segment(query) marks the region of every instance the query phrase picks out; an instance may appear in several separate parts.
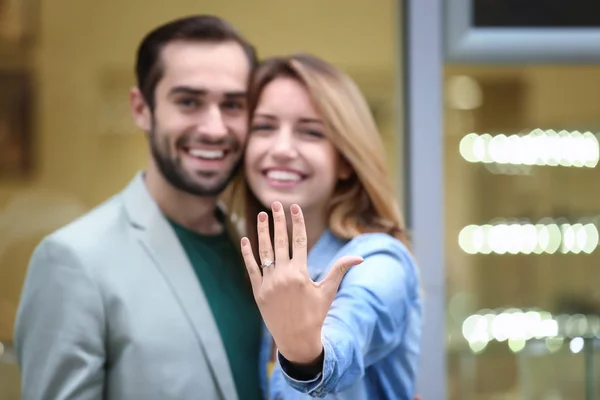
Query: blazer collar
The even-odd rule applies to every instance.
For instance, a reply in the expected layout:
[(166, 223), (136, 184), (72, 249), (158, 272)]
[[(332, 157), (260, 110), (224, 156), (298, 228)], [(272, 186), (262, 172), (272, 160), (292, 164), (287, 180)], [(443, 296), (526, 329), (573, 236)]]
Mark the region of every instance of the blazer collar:
[(238, 400), (234, 382), (223, 343), (211, 310), (201, 286), (190, 262), (173, 229), (148, 191), (144, 181), (144, 174), (140, 171), (123, 192), (123, 200), (125, 209), (132, 227), (141, 244), (172, 289), (173, 294), (186, 314), (189, 322), (196, 335), (225, 400)]

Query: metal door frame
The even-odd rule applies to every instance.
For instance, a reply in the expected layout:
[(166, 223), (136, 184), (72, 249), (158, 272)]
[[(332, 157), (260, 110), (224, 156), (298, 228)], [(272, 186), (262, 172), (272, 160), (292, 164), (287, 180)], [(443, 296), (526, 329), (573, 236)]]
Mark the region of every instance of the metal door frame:
[(416, 392), (425, 400), (446, 400), (446, 361), (444, 220), (443, 133), (443, 7), (442, 0), (401, 0), (399, 10), (401, 35), (400, 48), (403, 83), (400, 87), (403, 107), (404, 129), (405, 134), (399, 152), (399, 159), (404, 160), (404, 201), (406, 209), (407, 223), (412, 235), (415, 254), (421, 269), (422, 284), (424, 291), (424, 323), (421, 353), (421, 361)]

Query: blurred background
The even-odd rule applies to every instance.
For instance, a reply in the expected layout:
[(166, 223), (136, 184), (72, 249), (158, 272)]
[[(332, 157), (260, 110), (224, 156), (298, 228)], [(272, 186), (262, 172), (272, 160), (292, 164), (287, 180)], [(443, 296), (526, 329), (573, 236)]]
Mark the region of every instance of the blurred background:
[[(485, 62), (467, 57), (449, 57), (439, 68), (443, 103), (430, 105), (434, 114), (443, 116), (439, 137), (443, 151), (443, 223), (425, 229), (443, 229), (443, 309), (445, 332), (445, 380), (430, 385), (444, 385), (448, 400), (490, 399), (600, 399), (600, 288), (599, 249), (600, 186), (598, 134), (600, 130), (600, 66), (574, 53), (559, 62), (550, 58), (542, 62)], [(389, 161), (403, 205), (413, 182), (407, 182), (405, 145), (411, 134), (405, 124), (410, 75), (404, 74), (408, 60), (405, 2), (382, 0), (277, 1), (273, 0), (177, 0), (168, 2), (153, 0), (86, 2), (71, 0), (0, 0), (0, 400), (19, 399), (19, 378), (12, 348), (14, 318), (30, 254), (42, 237), (79, 216), (121, 189), (146, 162), (146, 137), (134, 128), (128, 109), (128, 89), (134, 84), (133, 65), (136, 47), (145, 32), (170, 19), (192, 13), (210, 13), (225, 17), (258, 46), (260, 57), (303, 50), (324, 57), (353, 76), (367, 96), (389, 152)], [(457, 0), (453, 5), (478, 4), (478, 9), (465, 17), (480, 27), (546, 26), (560, 20), (564, 26), (600, 27), (600, 9), (593, 3), (580, 1), (579, 13), (566, 7), (532, 10), (506, 0), (502, 9), (493, 0)], [(447, 24), (448, 18), (431, 14), (431, 23)], [(443, 15), (457, 13), (447, 8)]]

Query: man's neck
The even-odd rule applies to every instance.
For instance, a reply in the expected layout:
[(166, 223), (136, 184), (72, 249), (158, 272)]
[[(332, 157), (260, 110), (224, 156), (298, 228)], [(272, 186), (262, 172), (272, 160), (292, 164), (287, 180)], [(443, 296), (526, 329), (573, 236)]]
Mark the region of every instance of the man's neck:
[(152, 196), (165, 216), (174, 222), (188, 229), (203, 235), (213, 235), (223, 232), (223, 226), (216, 216), (217, 197), (203, 197), (190, 194), (180, 190), (171, 185), (157, 169), (151, 165), (145, 174), (145, 183), (151, 196)]

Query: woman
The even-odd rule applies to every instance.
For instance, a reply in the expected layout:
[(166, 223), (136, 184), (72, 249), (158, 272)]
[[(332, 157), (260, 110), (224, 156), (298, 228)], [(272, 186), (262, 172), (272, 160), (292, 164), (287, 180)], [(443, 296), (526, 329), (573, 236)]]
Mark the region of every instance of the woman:
[(245, 157), (247, 237), (241, 240), (242, 253), (252, 282), (254, 294), (266, 324), (276, 343), (277, 352), (270, 351), (274, 345), (271, 341), (266, 347), (272, 358), (279, 357), (268, 383), (269, 398), (286, 400), (319, 397), (347, 399), (413, 399), (415, 377), (420, 350), (421, 318), (418, 271), (409, 249), (407, 234), (386, 169), (384, 150), (379, 133), (362, 94), (351, 79), (324, 61), (308, 55), (268, 59), (260, 65), (251, 84), (249, 98), (251, 122)]

